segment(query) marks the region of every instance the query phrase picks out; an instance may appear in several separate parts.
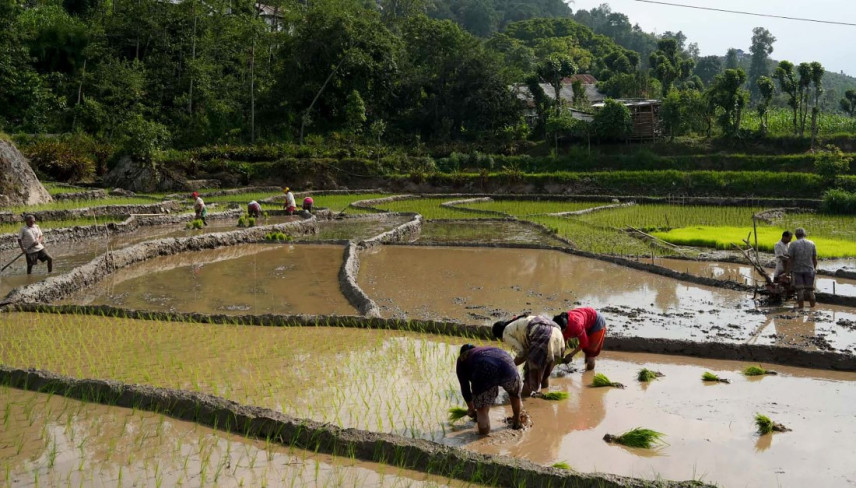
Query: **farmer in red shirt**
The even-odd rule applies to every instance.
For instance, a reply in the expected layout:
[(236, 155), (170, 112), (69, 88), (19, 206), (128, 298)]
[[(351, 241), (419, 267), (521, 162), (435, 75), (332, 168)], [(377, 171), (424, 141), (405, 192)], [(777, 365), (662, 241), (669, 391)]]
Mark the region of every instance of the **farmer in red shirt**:
[(569, 363), (575, 354), (582, 350), (585, 354), (586, 370), (592, 370), (595, 366), (595, 359), (600, 353), (602, 349), (606, 332), (606, 324), (602, 315), (592, 308), (588, 307), (580, 307), (557, 315), (552, 319), (563, 329), (563, 336), (566, 341), (576, 337), (579, 341), (578, 346), (568, 355), (564, 359), (564, 363)]

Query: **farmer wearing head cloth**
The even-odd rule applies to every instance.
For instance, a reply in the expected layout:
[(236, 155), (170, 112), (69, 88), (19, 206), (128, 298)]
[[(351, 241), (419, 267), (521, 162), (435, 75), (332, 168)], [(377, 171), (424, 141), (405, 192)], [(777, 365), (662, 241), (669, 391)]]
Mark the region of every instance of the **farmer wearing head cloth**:
[(296, 209), (296, 203), (294, 195), (291, 191), (289, 187), (284, 187), (283, 192), (285, 193), (286, 199), (284, 203), (283, 207), (286, 211), (288, 215), (292, 215)]
[(515, 355), (514, 361), (516, 365), (524, 364), (524, 373), (523, 396), (535, 395), (540, 389), (549, 387), (549, 376), (555, 364), (561, 360), (565, 345), (561, 330), (557, 324), (545, 316), (529, 316), (515, 317), (508, 321), (498, 321), (493, 326), (493, 334), (497, 339), (501, 339), (512, 348)]
[(586, 368), (591, 371), (595, 366), (595, 359), (601, 352), (604, 342), (606, 331), (606, 323), (604, 317), (594, 309), (589, 307), (581, 307), (556, 315), (553, 320), (562, 328), (564, 339), (567, 340), (575, 338), (579, 340), (579, 344), (570, 354), (565, 357), (563, 362), (569, 363), (575, 354), (581, 350), (585, 353)]
[(199, 193), (194, 191), (191, 196), (192, 199), (194, 199), (194, 205), (195, 219), (202, 220), (203, 224), (207, 226), (207, 208), (204, 202)]
[(520, 377), (512, 357), (504, 350), (494, 347), (476, 347), (469, 343), (461, 347), (460, 353), (456, 366), (456, 371), (462, 394), (468, 406), (468, 415), (477, 421), (479, 433), (484, 435), (490, 432), (489, 408), (497, 399), (499, 386), (503, 388), (509, 395), (513, 413), (512, 422), (512, 427), (516, 429), (521, 428), (521, 401), (520, 396), (522, 385)]

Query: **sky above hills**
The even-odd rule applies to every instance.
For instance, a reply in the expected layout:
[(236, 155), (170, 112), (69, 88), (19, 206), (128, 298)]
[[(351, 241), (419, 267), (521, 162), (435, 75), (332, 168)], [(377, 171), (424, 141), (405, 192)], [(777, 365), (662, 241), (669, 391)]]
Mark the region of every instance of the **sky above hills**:
[[(815, 23), (723, 13), (639, 2), (634, 0), (576, 0), (568, 4), (574, 10), (591, 9), (608, 2), (613, 11), (626, 14), (632, 24), (639, 24), (646, 32), (683, 31), (689, 42), (697, 42), (702, 55), (724, 55), (728, 48), (734, 47), (748, 52), (753, 28), (760, 26), (767, 28), (777, 39), (771, 57), (778, 60), (787, 59), (797, 64), (804, 61), (820, 61), (828, 71), (843, 72), (852, 76), (856, 75), (856, 27)], [(843, 22), (856, 23), (856, 0), (662, 0), (666, 2), (777, 15)]]

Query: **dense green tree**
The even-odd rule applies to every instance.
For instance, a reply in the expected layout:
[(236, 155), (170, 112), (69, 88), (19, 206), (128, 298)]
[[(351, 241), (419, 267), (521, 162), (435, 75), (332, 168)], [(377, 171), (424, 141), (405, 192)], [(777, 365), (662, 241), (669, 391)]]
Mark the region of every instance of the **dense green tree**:
[(691, 89), (673, 90), (663, 99), (660, 114), (660, 118), (666, 132), (672, 140), (674, 137), (693, 133), (701, 133), (706, 130), (708, 118), (708, 103), (701, 91)]
[(768, 112), (775, 90), (775, 86), (773, 80), (766, 76), (761, 76), (756, 82), (759, 94), (759, 100), (756, 108), (758, 112), (760, 121), (760, 131), (761, 135), (766, 135), (768, 126)]
[(780, 91), (788, 97), (787, 103), (792, 111), (792, 121), (794, 134), (798, 134), (798, 117), (801, 111), (801, 98), (799, 95), (799, 84), (793, 63), (785, 60), (780, 61), (773, 75), (779, 83)]
[(773, 51), (773, 45), (776, 39), (768, 30), (762, 27), (757, 27), (753, 29), (750, 49), (751, 55), (751, 61), (748, 79), (750, 90), (751, 100), (757, 101), (760, 95), (758, 81), (763, 76), (767, 76), (769, 72), (768, 62), (769, 56)]
[(651, 54), (649, 62), (651, 66), (652, 76), (659, 80), (662, 85), (662, 95), (666, 96), (673, 86), (676, 81), (686, 80), (691, 76), (694, 65), (694, 61), (683, 57), (678, 48), (678, 42), (674, 39), (669, 38), (658, 41), (658, 50)]
[(723, 71), (722, 60), (717, 56), (706, 56), (700, 58), (697, 62), (694, 68), (694, 74), (698, 76), (704, 84), (706, 86), (710, 84), (718, 74), (719, 74)]
[(825, 71), (824, 67), (818, 62), (813, 62), (810, 64), (811, 68), (811, 82), (813, 89), (813, 95), (811, 127), (811, 146), (814, 147), (817, 135), (817, 123), (820, 110), (820, 98), (823, 93), (823, 78)]
[(722, 74), (717, 76), (708, 92), (712, 104), (719, 112), (718, 122), (724, 134), (730, 138), (738, 135), (741, 123), (742, 113), (748, 102), (748, 92), (742, 88), (746, 80), (746, 75), (744, 71), (739, 69), (726, 69)]
[(840, 101), (840, 106), (843, 111), (848, 115), (852, 117), (856, 117), (856, 90), (851, 90), (846, 91), (843, 98)]
[(604, 101), (604, 106), (595, 115), (592, 124), (592, 128), (597, 137), (606, 140), (623, 140), (628, 138), (632, 134), (633, 128), (632, 115), (628, 107), (617, 101), (609, 98)]
[(725, 69), (736, 69), (739, 67), (738, 52), (737, 48), (729, 48), (726, 53), (725, 57), (724, 66)]
[(562, 100), (560, 95), (563, 83), (563, 80), (576, 72), (576, 67), (572, 60), (568, 56), (559, 54), (553, 54), (536, 66), (536, 73), (541, 81), (550, 85), (554, 92), (554, 97), (556, 110), (557, 114), (562, 109)]

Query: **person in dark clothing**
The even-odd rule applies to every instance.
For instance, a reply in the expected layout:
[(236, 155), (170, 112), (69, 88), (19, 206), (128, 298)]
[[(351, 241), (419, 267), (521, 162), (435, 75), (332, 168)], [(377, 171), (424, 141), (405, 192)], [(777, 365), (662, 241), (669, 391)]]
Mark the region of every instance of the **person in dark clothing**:
[(456, 372), (461, 388), (461, 392), (468, 407), (468, 414), (477, 421), (479, 434), (485, 435), (490, 432), (489, 408), (495, 401), (498, 395), (498, 390), (501, 386), (509, 395), (513, 413), (512, 422), (512, 427), (516, 429), (522, 428), (521, 415), (521, 398), (522, 382), (516, 366), (510, 354), (500, 348), (484, 346), (478, 347), (467, 344), (461, 347), (460, 353), (456, 366)]

